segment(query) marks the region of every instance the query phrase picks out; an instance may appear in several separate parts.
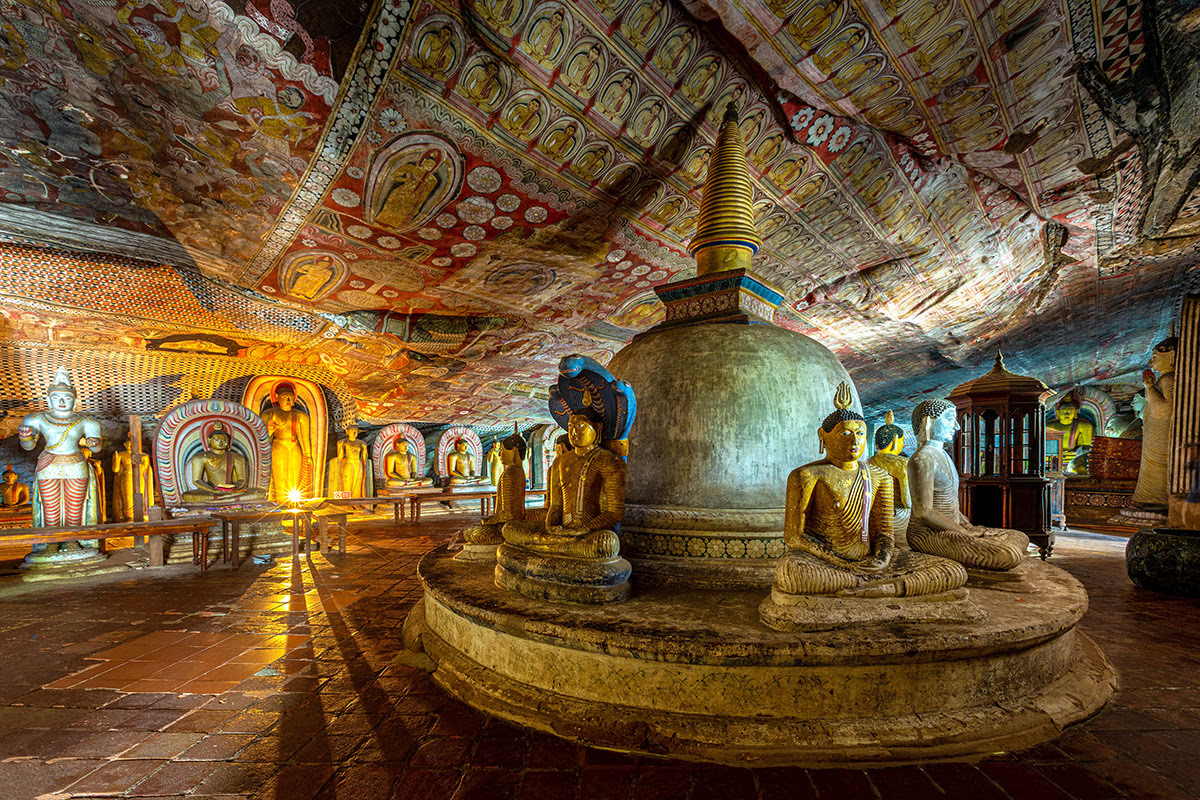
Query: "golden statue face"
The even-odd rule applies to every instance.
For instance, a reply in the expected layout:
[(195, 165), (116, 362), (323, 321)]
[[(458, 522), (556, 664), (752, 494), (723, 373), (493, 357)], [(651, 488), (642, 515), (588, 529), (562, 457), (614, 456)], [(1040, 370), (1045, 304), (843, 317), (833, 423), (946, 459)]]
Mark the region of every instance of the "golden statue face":
[(228, 448), (230, 443), (229, 434), (222, 432), (215, 432), (210, 435), (208, 441), (209, 449), (214, 452), (221, 453), (225, 452)]
[(284, 411), (289, 411), (294, 407), (296, 400), (295, 396), (286, 392), (279, 392), (276, 396), (276, 401), (279, 408)]
[(352, 427), (346, 430), (347, 437), (352, 441), (357, 439), (359, 432), (357, 428)]
[(827, 454), (830, 460), (841, 462), (857, 461), (865, 451), (866, 434), (867, 430), (865, 422), (854, 420), (839, 422), (829, 433), (819, 428), (819, 435), (823, 443)]
[(17, 478), (17, 473), (11, 471), (7, 471), (3, 473), (3, 477), (4, 483), (9, 484), (14, 484)]
[(1175, 350), (1162, 351), (1156, 350), (1151, 353), (1149, 363), (1149, 367), (1153, 370), (1160, 373), (1165, 373), (1172, 372), (1174, 368), (1175, 356)]
[(1063, 405), (1056, 408), (1056, 416), (1058, 421), (1064, 425), (1068, 425), (1074, 422), (1078, 414), (1078, 409), (1071, 405)]
[(467, 453), (468, 449), (468, 443), (464, 440), (457, 440), (454, 445), (454, 449), (457, 453), (462, 454)]
[(395, 440), (394, 447), (396, 452), (402, 455), (407, 454), (409, 446), (407, 439), (400, 437)]
[(591, 421), (585, 415), (577, 414), (569, 418), (567, 431), (572, 447), (586, 448), (596, 444), (599, 438), (597, 430)]

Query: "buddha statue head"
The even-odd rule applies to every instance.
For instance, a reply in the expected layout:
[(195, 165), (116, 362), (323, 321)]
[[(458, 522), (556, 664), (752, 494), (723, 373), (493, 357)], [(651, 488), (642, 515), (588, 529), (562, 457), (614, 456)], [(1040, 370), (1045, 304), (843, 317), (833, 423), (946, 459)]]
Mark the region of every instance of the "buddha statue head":
[(505, 438), (499, 443), (500, 447), (500, 458), (501, 464), (507, 467), (522, 464), (525, 458), (527, 451), (527, 445), (523, 437), (515, 433)]
[(1065, 426), (1069, 426), (1075, 422), (1079, 415), (1081, 404), (1076, 393), (1073, 392), (1066, 395), (1057, 402), (1055, 409), (1055, 414), (1059, 423)]
[(290, 411), (294, 406), (296, 402), (296, 391), (293, 384), (286, 382), (281, 382), (275, 386), (275, 403), (282, 411)]
[(349, 440), (353, 441), (357, 439), (360, 431), (358, 427), (354, 425), (351, 425), (345, 428), (345, 432)]
[(567, 426), (567, 435), (571, 446), (578, 450), (588, 450), (597, 445), (600, 440), (602, 423), (589, 410), (585, 409), (571, 414)]
[(464, 438), (459, 438), (455, 440), (453, 447), (455, 452), (461, 454), (465, 454), (468, 452), (469, 442)]
[(401, 435), (396, 438), (393, 444), (393, 448), (395, 452), (403, 456), (408, 454), (410, 444), (405, 436)]
[(885, 413), (885, 424), (876, 430), (874, 440), (876, 452), (881, 453), (898, 454), (903, 450), (904, 442), (904, 430), (894, 424), (894, 413), (890, 410)]
[(56, 372), (54, 382), (48, 387), (47, 392), (48, 411), (50, 416), (59, 419), (70, 417), (74, 410), (77, 394), (70, 380), (69, 375), (64, 367), (59, 367)]
[(3, 482), (8, 485), (12, 485), (16, 483), (18, 476), (18, 474), (12, 469), (11, 464), (6, 464), (6, 467), (2, 474)]
[(225, 423), (218, 421), (214, 421), (208, 429), (205, 439), (209, 451), (215, 454), (222, 454), (228, 450), (231, 442), (231, 438), (229, 430)]
[(912, 427), (918, 438), (918, 442), (932, 441), (945, 443), (950, 441), (958, 427), (956, 407), (952, 402), (939, 398), (924, 400), (914, 408), (912, 415)]
[(865, 452), (866, 424), (863, 416), (849, 408), (853, 400), (849, 384), (842, 382), (838, 387), (835, 397), (835, 410), (827, 416), (818, 430), (822, 450), (830, 461), (841, 464), (848, 464), (859, 460)]
[(1177, 342), (1177, 336), (1172, 335), (1154, 346), (1149, 363), (1151, 369), (1161, 374), (1173, 373), (1175, 366), (1175, 362)]

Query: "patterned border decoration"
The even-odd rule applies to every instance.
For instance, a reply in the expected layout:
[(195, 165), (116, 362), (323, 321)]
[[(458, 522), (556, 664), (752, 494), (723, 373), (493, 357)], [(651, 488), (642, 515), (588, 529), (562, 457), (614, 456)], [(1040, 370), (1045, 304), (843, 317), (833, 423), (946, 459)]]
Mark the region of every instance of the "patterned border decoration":
[(387, 426), (378, 431), (371, 448), (375, 476), (377, 480), (386, 481), (386, 477), (384, 473), (384, 456), (393, 449), (395, 440), (402, 435), (409, 441), (410, 445), (424, 476), (427, 456), (424, 438), (420, 432), (413, 426), (405, 423), (396, 423)]
[(201, 427), (212, 418), (219, 418), (229, 422), (233, 430), (231, 439), (241, 438), (243, 445), (249, 445), (247, 453), (250, 473), (253, 477), (251, 483), (254, 487), (265, 488), (270, 482), (270, 441), (266, 426), (258, 416), (242, 404), (221, 400), (194, 400), (174, 408), (163, 419), (156, 438), (154, 450), (157, 472), (164, 501), (169, 506), (177, 506), (183, 503), (182, 493), (185, 489), (182, 465), (175, 462), (182, 454), (181, 446), (192, 436), (199, 436)]
[(475, 459), (476, 475), (483, 475), (482, 466), (484, 462), (484, 455), (480, 438), (474, 430), (465, 426), (455, 426), (446, 430), (439, 440), (437, 447), (437, 461), (435, 468), (438, 475), (442, 478), (449, 477), (445, 467), (445, 461), (456, 440), (461, 437), (467, 440), (469, 450)]
[(735, 537), (680, 535), (631, 531), (625, 526), (620, 534), (622, 554), (626, 557), (645, 556), (673, 556), (689, 559), (748, 559), (781, 558), (787, 550), (782, 535), (775, 537)]

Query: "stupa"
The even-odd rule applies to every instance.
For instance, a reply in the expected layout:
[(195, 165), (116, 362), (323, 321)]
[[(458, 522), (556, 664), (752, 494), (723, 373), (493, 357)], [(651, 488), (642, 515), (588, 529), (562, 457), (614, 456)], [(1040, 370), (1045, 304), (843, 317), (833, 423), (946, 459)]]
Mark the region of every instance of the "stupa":
[(1100, 709), (1115, 689), (1116, 674), (1097, 647), (1074, 627), (1088, 607), (1084, 588), (1064, 571), (1029, 558), (1025, 593), (973, 587), (955, 590), (956, 614), (910, 613), (897, 623), (898, 598), (860, 597), (852, 617), (824, 614), (817, 603), (801, 629), (768, 628), (758, 613), (784, 548), (785, 495), (789, 472), (818, 458), (818, 431), (841, 382), (847, 383), (838, 407), (861, 412), (854, 386), (838, 360), (818, 342), (771, 324), (780, 296), (746, 269), (759, 241), (753, 227), (744, 151), (733, 112), (726, 112), (706, 187), (694, 250), (700, 275), (657, 290), (667, 307), (667, 321), (632, 341), (608, 366), (614, 376), (631, 384), (640, 417), (629, 434), (625, 511), (619, 534), (620, 553), (633, 564), (630, 598), (597, 606), (533, 598), (498, 586), (491, 563), (456, 561), (448, 545), (429, 552), (417, 567), (425, 593), (405, 622), (405, 646), (427, 654), (435, 683), (456, 699), (493, 716), (586, 744), (632, 752), (733, 764), (876, 765), (975, 757), (1044, 742)]

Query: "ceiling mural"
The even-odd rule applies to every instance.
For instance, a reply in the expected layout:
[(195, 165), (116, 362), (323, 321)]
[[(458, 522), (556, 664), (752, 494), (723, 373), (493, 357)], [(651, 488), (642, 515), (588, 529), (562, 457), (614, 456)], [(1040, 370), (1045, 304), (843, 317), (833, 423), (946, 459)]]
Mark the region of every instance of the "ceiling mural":
[[(754, 269), (786, 296), (781, 324), (819, 339), (847, 365), (867, 406), (883, 408), (949, 388), (985, 369), (1000, 346), (1010, 365), (1056, 385), (1108, 381), (1138, 372), (1192, 276), (1200, 218), (1200, 161), (1189, 161), (1197, 109), (1179, 67), (1163, 66), (1162, 49), (1200, 26), (1169, 3), (1148, 28), (1139, 3), (1114, 0), (675, 0), (435, 0), (364, 2), (261, 0), (141, 0), (129, 3), (13, 0), (3, 10), (0, 70), (0, 296), (10, 330), (32, 330), (30, 318), (52, 321), (40, 344), (65, 345), (88, 322), (112, 329), (86, 346), (208, 354), (317, 367), (339, 376), (363, 420), (493, 423), (545, 417), (545, 392), (560, 356), (580, 351), (602, 362), (665, 313), (652, 288), (695, 273), (686, 253), (720, 116), (734, 102), (747, 149), (762, 248)], [(1166, 108), (1155, 123), (1137, 113), (1139, 98)]]

